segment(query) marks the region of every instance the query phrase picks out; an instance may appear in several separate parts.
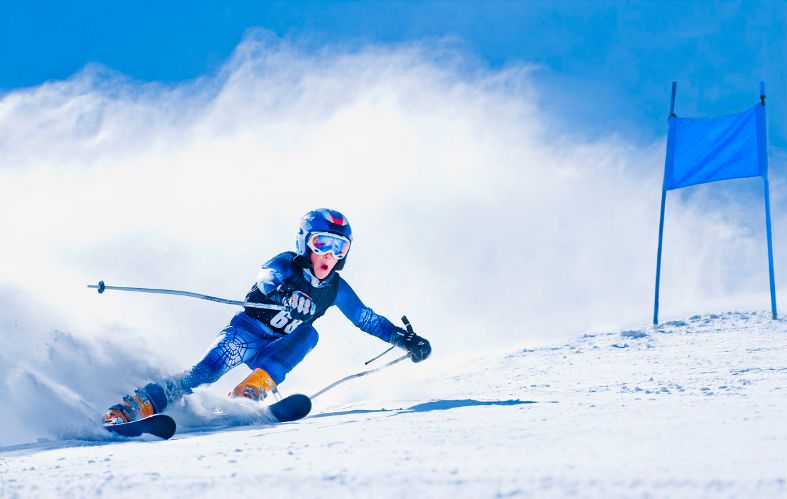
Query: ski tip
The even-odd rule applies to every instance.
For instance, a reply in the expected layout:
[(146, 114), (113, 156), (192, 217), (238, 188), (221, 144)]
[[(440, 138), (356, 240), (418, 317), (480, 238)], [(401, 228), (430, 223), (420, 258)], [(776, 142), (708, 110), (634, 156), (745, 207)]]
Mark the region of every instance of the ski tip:
[(292, 421), (303, 418), (311, 412), (312, 404), (311, 400), (308, 396), (301, 394), (293, 394), (277, 402), (270, 406), (270, 413), (280, 422), (285, 422)]
[(302, 394), (294, 394), (286, 398), (291, 400), (293, 404), (298, 403), (296, 404), (301, 404), (310, 408), (312, 403), (311, 398), (306, 395)]
[(162, 422), (158, 429), (157, 433), (151, 433), (165, 440), (170, 439), (176, 433), (177, 427), (175, 420), (171, 417), (167, 417), (167, 420)]

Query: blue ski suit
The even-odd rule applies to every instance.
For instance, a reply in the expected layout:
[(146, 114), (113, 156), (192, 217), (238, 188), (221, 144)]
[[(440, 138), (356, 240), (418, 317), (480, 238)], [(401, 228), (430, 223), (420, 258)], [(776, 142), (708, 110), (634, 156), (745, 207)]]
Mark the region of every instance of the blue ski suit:
[(168, 403), (190, 393), (197, 386), (217, 381), (223, 374), (242, 363), (252, 369), (260, 368), (266, 371), (277, 384), (282, 382), (287, 374), (314, 348), (318, 341), (318, 333), (311, 324), (323, 315), (330, 306), (337, 305), (343, 314), (357, 327), (369, 334), (389, 343), (395, 327), (390, 321), (364, 305), (349, 285), (334, 270), (324, 281), (315, 277), (302, 257), (298, 257), (294, 252), (283, 252), (263, 265), (254, 284), (246, 297), (246, 302), (279, 304), (275, 299), (275, 292), (280, 285), (285, 284), (310, 296), (315, 304), (315, 314), (304, 321), (292, 319), (287, 311), (271, 310), (248, 307), (234, 316), (228, 325), (223, 329), (202, 359), (190, 369), (163, 382)]

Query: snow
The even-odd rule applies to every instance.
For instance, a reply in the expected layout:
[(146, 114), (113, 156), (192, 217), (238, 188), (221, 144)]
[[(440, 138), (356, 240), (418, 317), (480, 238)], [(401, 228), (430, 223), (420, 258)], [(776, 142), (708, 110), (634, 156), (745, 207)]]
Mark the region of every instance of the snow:
[[(293, 424), (240, 426), (223, 430), (199, 427), (196, 409), (187, 405), (175, 412), (177, 420), (190, 421), (171, 441), (113, 439), (102, 436), (43, 441), (0, 449), (0, 497), (158, 496), (173, 497), (255, 495), (267, 497), (560, 497), (571, 495), (586, 497), (783, 497), (787, 492), (787, 322), (756, 311), (701, 315), (639, 330), (588, 332), (567, 343), (460, 361), (456, 358), (440, 358), (440, 350), (423, 364), (401, 363), (384, 372), (349, 382), (317, 398), (312, 416)], [(346, 394), (368, 385), (392, 386), (387, 396), (337, 403)]]

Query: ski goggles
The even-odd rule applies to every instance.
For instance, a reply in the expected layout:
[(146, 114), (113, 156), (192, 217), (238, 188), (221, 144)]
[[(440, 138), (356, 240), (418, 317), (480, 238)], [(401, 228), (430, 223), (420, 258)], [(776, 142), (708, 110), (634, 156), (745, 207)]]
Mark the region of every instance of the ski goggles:
[(341, 259), (345, 257), (349, 251), (351, 242), (346, 237), (328, 232), (315, 232), (310, 235), (307, 242), (308, 247), (317, 255), (323, 255), (331, 252), (337, 259)]

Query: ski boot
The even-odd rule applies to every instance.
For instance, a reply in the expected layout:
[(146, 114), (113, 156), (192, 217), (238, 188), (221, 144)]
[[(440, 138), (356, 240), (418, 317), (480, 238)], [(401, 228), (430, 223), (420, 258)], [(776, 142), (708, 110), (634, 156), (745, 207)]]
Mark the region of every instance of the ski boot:
[(119, 424), (134, 421), (148, 417), (161, 412), (166, 408), (167, 404), (166, 396), (163, 389), (160, 385), (154, 383), (150, 383), (144, 387), (138, 389), (132, 394), (123, 397), (123, 401), (110, 407), (105, 414), (103, 420), (105, 424)]
[(269, 394), (273, 394), (275, 399), (279, 400), (282, 398), (278, 391), (277, 386), (270, 375), (261, 368), (255, 369), (238, 385), (228, 395), (232, 397), (243, 397), (258, 401), (264, 400)]

